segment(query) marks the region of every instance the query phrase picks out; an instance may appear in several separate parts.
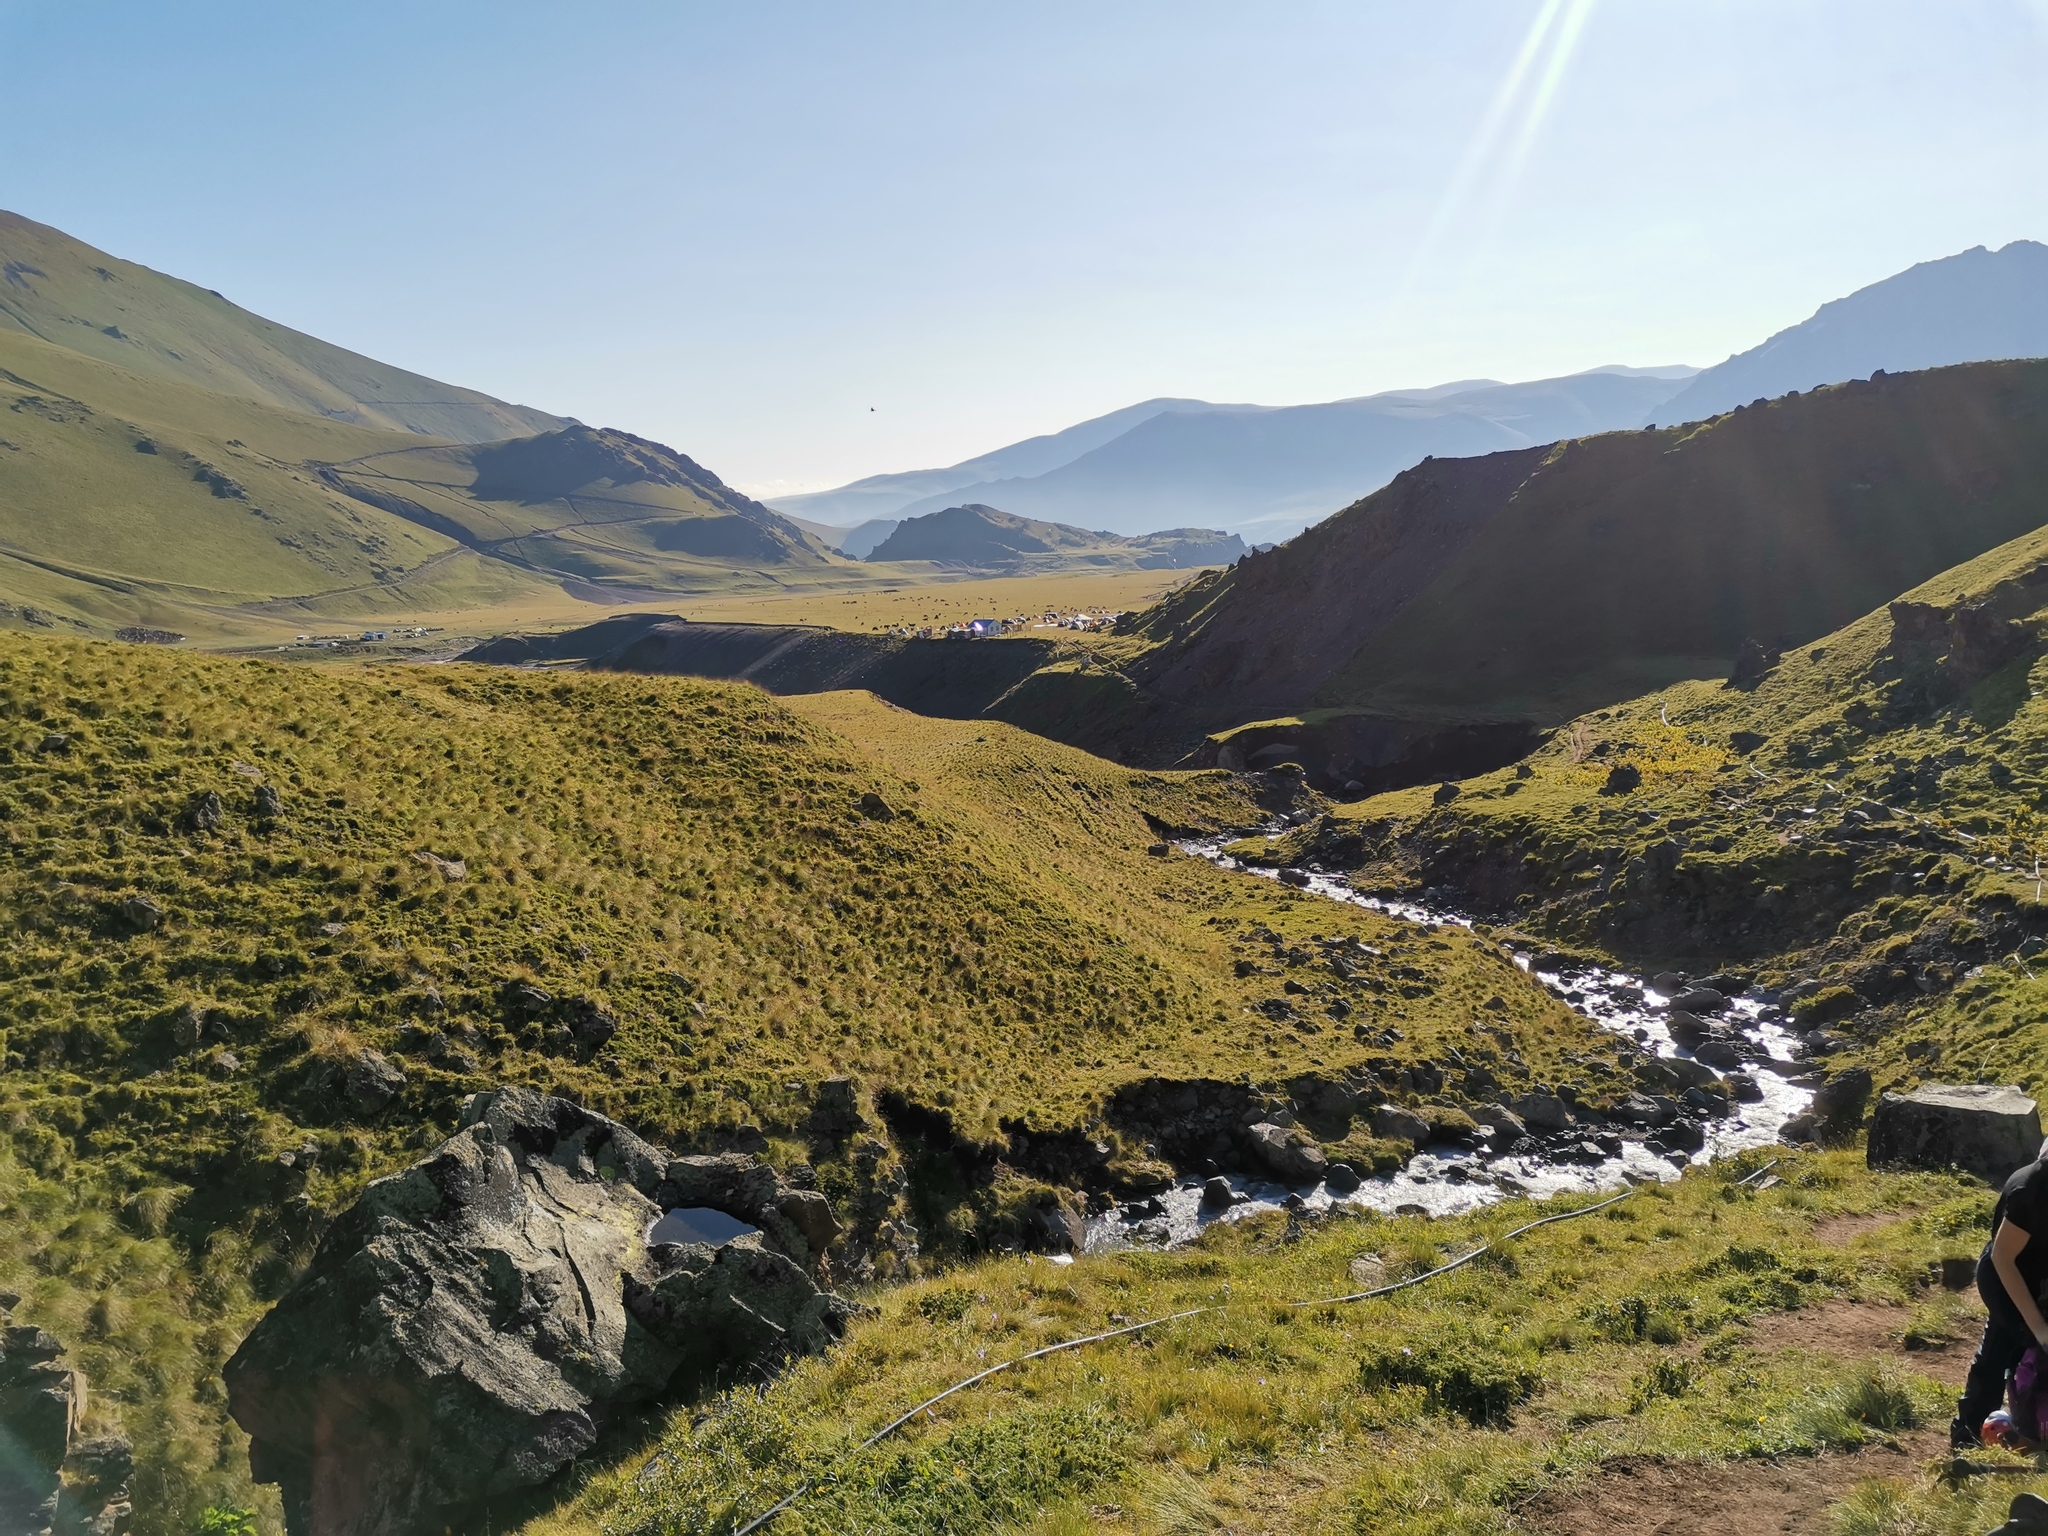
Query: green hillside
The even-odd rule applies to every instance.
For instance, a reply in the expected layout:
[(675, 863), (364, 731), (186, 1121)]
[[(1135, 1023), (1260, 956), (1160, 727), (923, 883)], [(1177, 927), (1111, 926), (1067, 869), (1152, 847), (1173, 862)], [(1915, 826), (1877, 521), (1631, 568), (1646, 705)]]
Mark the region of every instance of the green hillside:
[[(1490, 1060), (1505, 1093), (1611, 1044), (1472, 934), (1433, 934), (1149, 849), (1159, 826), (1243, 826), (1299, 795), (1284, 777), (1136, 773), (1001, 726), (920, 720), (857, 695), (781, 704), (746, 686), (614, 675), (276, 665), (133, 647), (0, 635), (0, 1206), (0, 1283), (73, 1346), (139, 1442), (142, 1534), (183, 1533), (201, 1505), (253, 1498), (214, 1373), (255, 1315), (301, 1268), (326, 1221), (364, 1185), (446, 1133), (466, 1092), (510, 1080), (569, 1094), (679, 1148), (763, 1147), (774, 1162), (812, 1161), (822, 1187), (860, 1216), (843, 1262), (850, 1283), (1027, 1239), (1035, 1210), (1080, 1202), (1089, 1178), (1142, 1187), (1159, 1172), (1142, 1136), (1103, 1108), (1120, 1085), (1155, 1078), (1251, 1083), (1271, 1093), (1378, 1061)], [(1400, 1041), (1271, 1004), (1278, 979), (1246, 955), (1355, 938), (1368, 945), (1342, 986), (1357, 1023), (1398, 1025)], [(811, 1144), (806, 1129), (814, 1084), (836, 1071), (858, 1078), (878, 1154)], [(366, 1048), (403, 1067), (406, 1086), (388, 1109), (351, 1108), (346, 1076)], [(1473, 1040), (1473, 1010), (1497, 996), (1490, 1029), (1520, 1046), (1510, 1059)], [(1106, 1160), (1099, 1175), (1060, 1161), (1076, 1138)], [(1343, 1152), (1367, 1162), (1392, 1150), (1354, 1131)]]
[(1011, 574), (1088, 569), (1181, 569), (1228, 564), (1246, 553), (1242, 539), (1210, 529), (1177, 528), (1134, 537), (1098, 532), (1016, 516), (985, 505), (967, 503), (900, 522), (865, 558), (875, 562), (933, 562), (949, 569)]
[(26, 335), (145, 376), (375, 429), (480, 442), (550, 431), (566, 425), (563, 419), (392, 367), (251, 314), (211, 290), (108, 255), (49, 227), (0, 209), (0, 334)]
[(322, 473), (327, 483), (359, 500), (460, 540), (466, 546), (541, 574), (637, 594), (700, 590), (747, 582), (769, 588), (853, 567), (787, 519), (724, 485), (716, 476), (672, 449), (624, 433), (578, 426), (499, 444), (389, 449), (334, 465)]
[[(1315, 711), (1393, 721), (1530, 721), (1545, 727), (1680, 678), (1723, 676), (1745, 639), (1790, 646), (1811, 641), (1917, 583), (2039, 525), (2048, 489), (2048, 362), (1971, 364), (1824, 388), (1679, 427), (1614, 434), (1470, 460), (1431, 460), (1289, 543), (1195, 582), (1128, 626), (1152, 647), (1122, 668), (1157, 715), (1150, 747), (1168, 758), (1198, 733)], [(1327, 756), (1359, 748), (1333, 739)], [(1324, 759), (1301, 758), (1321, 779)]]

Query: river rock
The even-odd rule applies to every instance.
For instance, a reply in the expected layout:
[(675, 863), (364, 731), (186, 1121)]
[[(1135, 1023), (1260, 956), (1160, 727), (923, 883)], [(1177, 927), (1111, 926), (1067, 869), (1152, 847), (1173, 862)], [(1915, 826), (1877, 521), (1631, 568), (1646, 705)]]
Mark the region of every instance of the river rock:
[(1281, 1182), (1291, 1185), (1313, 1184), (1323, 1177), (1327, 1169), (1327, 1159), (1313, 1139), (1297, 1127), (1283, 1127), (1266, 1121), (1250, 1126), (1246, 1133), (1254, 1155)]
[(1202, 1190), (1201, 1207), (1206, 1210), (1217, 1211), (1229, 1208), (1234, 1202), (1235, 1194), (1227, 1178), (1221, 1175), (1215, 1175), (1205, 1179)]
[(1572, 1118), (1562, 1099), (1552, 1094), (1531, 1092), (1515, 1100), (1510, 1106), (1532, 1132), (1541, 1135), (1566, 1130), (1572, 1123)]
[(1676, 1043), (1683, 1048), (1692, 1049), (1716, 1033), (1715, 1029), (1699, 1016), (1688, 1011), (1674, 1008), (1666, 1018), (1667, 1029)]
[(1430, 1124), (1425, 1118), (1411, 1110), (1392, 1104), (1381, 1104), (1373, 1110), (1371, 1125), (1373, 1135), (1382, 1139), (1406, 1141), (1418, 1144), (1426, 1142), (1430, 1135)]
[(1325, 1176), (1326, 1187), (1334, 1194), (1343, 1195), (1356, 1191), (1363, 1182), (1359, 1173), (1349, 1163), (1337, 1162), (1330, 1164)]
[(1064, 1205), (1054, 1202), (1040, 1207), (1036, 1213), (1041, 1235), (1048, 1250), (1057, 1253), (1079, 1253), (1085, 1247), (1086, 1225), (1082, 1217)]
[(1743, 1057), (1733, 1043), (1723, 1038), (1710, 1038), (1701, 1041), (1694, 1049), (1695, 1060), (1722, 1072), (1730, 1072), (1742, 1066)]
[(1715, 1015), (1725, 1011), (1728, 1005), (1728, 998), (1720, 992), (1709, 987), (1695, 985), (1687, 988), (1671, 999), (1670, 1007), (1697, 1015)]
[(1634, 1126), (1654, 1128), (1669, 1124), (1676, 1116), (1676, 1109), (1670, 1100), (1657, 1098), (1639, 1093), (1631, 1093), (1609, 1111), (1609, 1118)]
[(2035, 1158), (2041, 1147), (2041, 1130), (2036, 1102), (2016, 1086), (1926, 1084), (1908, 1094), (1886, 1093), (1880, 1097), (1868, 1136), (1867, 1160), (1871, 1167), (1900, 1166), (1927, 1168), (1958, 1167), (1998, 1183)]
[[(672, 1159), (612, 1120), (526, 1088), (505, 1088), (468, 1099), (456, 1134), (405, 1172), (376, 1180), (328, 1231), (306, 1273), (250, 1334), (224, 1369), (230, 1413), (251, 1434), (251, 1466), (258, 1480), (279, 1483), (292, 1536), (438, 1536), (491, 1500), (542, 1484), (590, 1447), (620, 1409), (820, 1348), (843, 1330), (848, 1306), (817, 1288), (803, 1264), (807, 1244), (781, 1210), (788, 1186), (743, 1156)], [(666, 1209), (701, 1204), (761, 1227), (725, 1241), (648, 1244), (648, 1232)]]

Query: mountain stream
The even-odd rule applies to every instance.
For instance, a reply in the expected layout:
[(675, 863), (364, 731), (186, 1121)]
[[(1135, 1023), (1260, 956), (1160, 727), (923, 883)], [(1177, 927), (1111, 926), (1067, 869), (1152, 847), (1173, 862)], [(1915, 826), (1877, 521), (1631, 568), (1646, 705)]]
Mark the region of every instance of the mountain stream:
[[(1544, 1154), (1515, 1155), (1437, 1145), (1424, 1147), (1399, 1172), (1367, 1177), (1355, 1191), (1339, 1194), (1321, 1185), (1291, 1190), (1255, 1175), (1228, 1176), (1237, 1203), (1221, 1210), (1204, 1207), (1202, 1181), (1185, 1179), (1156, 1199), (1164, 1214), (1140, 1214), (1141, 1208), (1115, 1208), (1089, 1220), (1086, 1250), (1092, 1252), (1136, 1244), (1173, 1246), (1189, 1241), (1208, 1223), (1287, 1207), (1293, 1199), (1313, 1210), (1348, 1205), (1393, 1214), (1454, 1215), (1513, 1195), (1542, 1200), (1561, 1193), (1608, 1191), (1632, 1182), (1676, 1179), (1685, 1167), (1777, 1141), (1784, 1123), (1809, 1108), (1812, 1090), (1788, 1079), (1807, 1070), (1792, 1054), (1793, 1040), (1780, 1010), (1752, 994), (1730, 1000), (1723, 1022), (1768, 1053), (1750, 1074), (1762, 1096), (1704, 1121), (1704, 1144), (1698, 1151), (1659, 1153), (1632, 1139), (1595, 1160), (1584, 1150), (1568, 1161)], [(1622, 972), (1591, 968), (1568, 973), (1533, 971), (1540, 983), (1578, 1013), (1651, 1054), (1668, 1058), (1692, 1056), (1674, 1041), (1664, 1020), (1669, 999)], [(1366, 907), (1429, 929), (1448, 924), (1470, 927), (1472, 921), (1454, 913), (1355, 892), (1343, 876), (1307, 873), (1307, 894)], [(1254, 877), (1278, 879), (1281, 871), (1243, 864), (1223, 852), (1224, 839), (1180, 843), (1181, 851)], [(1610, 1137), (1604, 1126), (1587, 1131), (1588, 1144)], [(1531, 956), (1517, 952), (1516, 964), (1531, 971)]]

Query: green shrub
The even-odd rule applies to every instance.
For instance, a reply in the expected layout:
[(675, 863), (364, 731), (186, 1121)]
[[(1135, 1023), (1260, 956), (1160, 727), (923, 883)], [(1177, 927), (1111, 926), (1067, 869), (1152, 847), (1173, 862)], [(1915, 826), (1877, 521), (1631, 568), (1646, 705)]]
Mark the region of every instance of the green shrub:
[(1424, 1345), (1419, 1348), (1374, 1347), (1361, 1361), (1361, 1381), (1369, 1390), (1397, 1386), (1423, 1387), (1431, 1408), (1460, 1415), (1476, 1426), (1504, 1424), (1511, 1409), (1534, 1394), (1541, 1383), (1540, 1373), (1488, 1345), (1459, 1342)]

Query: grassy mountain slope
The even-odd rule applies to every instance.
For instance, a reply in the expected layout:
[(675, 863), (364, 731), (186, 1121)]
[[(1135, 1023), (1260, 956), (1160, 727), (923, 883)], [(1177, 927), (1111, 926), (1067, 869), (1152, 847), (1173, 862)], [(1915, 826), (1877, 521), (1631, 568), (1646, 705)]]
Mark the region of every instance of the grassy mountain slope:
[[(1802, 1480), (1866, 1446), (1865, 1478), (1910, 1477), (1952, 1408), (1953, 1391), (1929, 1377), (1952, 1371), (1974, 1319), (1927, 1279), (1935, 1260), (1981, 1243), (1988, 1195), (1943, 1177), (1875, 1177), (1850, 1155), (1784, 1155), (1764, 1194), (1735, 1185), (1767, 1160), (1753, 1153), (1672, 1186), (1649, 1186), (1602, 1214), (1533, 1231), (1451, 1275), (1377, 1302), (1292, 1308), (1285, 1304), (1358, 1292), (1360, 1255), (1389, 1279), (1408, 1278), (1560, 1207), (1508, 1203), (1456, 1221), (1267, 1219), (1211, 1229), (1188, 1251), (1100, 1256), (1061, 1271), (1015, 1259), (985, 1261), (879, 1298), (879, 1315), (855, 1322), (845, 1345), (773, 1382), (675, 1413), (656, 1442), (622, 1459), (557, 1511), (523, 1526), (530, 1536), (729, 1532), (811, 1477), (831, 1476), (768, 1529), (778, 1533), (958, 1533), (1309, 1536), (1497, 1536), (1552, 1526), (1534, 1501), (1609, 1477), (1730, 1460), (1759, 1480)], [(1147, 1333), (1043, 1359), (937, 1404), (888, 1442), (862, 1453), (858, 1441), (949, 1384), (1027, 1351), (1133, 1321), (1198, 1311)], [(1957, 1523), (1841, 1527), (1852, 1534), (1986, 1530), (2022, 1482), (2001, 1476), (1994, 1494), (1908, 1494), (1923, 1513)], [(1802, 1340), (1799, 1323), (1824, 1308), (1889, 1323), (1923, 1353)], [(1900, 1501), (1905, 1489), (1886, 1483), (1858, 1493)]]
[(1824, 1044), (1831, 1070), (1868, 1065), (1880, 1091), (1928, 1080), (2005, 1081), (2048, 1090), (2048, 974), (2034, 957), (2048, 946), (2048, 909), (2037, 872), (2048, 841), (2048, 531), (2036, 530), (1907, 592), (1901, 600), (1780, 659), (1750, 687), (1690, 681), (1579, 719), (1525, 765), (1465, 781), (1455, 799), (1416, 789), (1348, 806), (1277, 857), (1314, 857), (1392, 886), (1430, 885), (1557, 941), (1702, 972), (1728, 966), (1794, 992), (1796, 1017), (1834, 1033)]
[(2048, 363), (1986, 363), (1836, 386), (1678, 429), (1619, 433), (1488, 458), (1427, 463), (1285, 546), (1194, 582), (1135, 621), (1135, 632), (1156, 645), (1125, 670), (1160, 705), (1211, 727), (1319, 709), (1419, 720), (1532, 720), (1544, 726), (1678, 678), (1723, 675), (1745, 639), (1796, 644), (1812, 640), (1911, 586), (2037, 525), (2048, 480)]
[(1128, 537), (1037, 521), (978, 504), (967, 504), (903, 520), (865, 557), (872, 562), (930, 561), (951, 568), (1015, 574), (1087, 568), (1180, 569), (1230, 563), (1246, 551), (1239, 538), (1208, 529), (1181, 528)]
[(2019, 239), (1994, 252), (1981, 247), (1922, 264), (1821, 306), (1810, 318), (1703, 372), (1651, 415), (1658, 421), (1697, 419), (1756, 399), (1865, 376), (1878, 369), (1899, 373), (1970, 361), (2048, 356), (2048, 245)]
[(0, 334), (0, 596), (11, 600), (13, 625), (43, 620), (104, 631), (130, 624), (210, 635), (274, 603), (283, 615), (370, 615), (402, 606), (463, 606), (538, 586), (534, 577), (478, 557), (443, 535), (344, 496), (320, 480), (311, 463), (384, 450), (404, 438), (141, 375), (20, 335)]
[[(779, 1164), (806, 1158), (857, 1225), (845, 1279), (1020, 1241), (1036, 1208), (1083, 1198), (1060, 1148), (1103, 1146), (1112, 1183), (1157, 1170), (1141, 1135), (1102, 1117), (1116, 1087), (1156, 1076), (1251, 1082), (1260, 1094), (1377, 1059), (1490, 1060), (1505, 1090), (1612, 1046), (1473, 934), (1434, 934), (1148, 849), (1159, 825), (1243, 825), (1295, 790), (1257, 775), (1137, 773), (996, 725), (929, 722), (847, 695), (787, 706), (747, 687), (616, 675), (289, 667), (149, 649), (0, 635), (0, 1019), (0, 1284), (25, 1295), (17, 1316), (62, 1329), (139, 1437), (144, 1536), (183, 1530), (202, 1504), (250, 1498), (239, 1439), (222, 1418), (216, 1367), (362, 1183), (445, 1134), (464, 1093), (509, 1080), (566, 1092), (678, 1147), (763, 1146)], [(1268, 953), (1356, 937), (1380, 952), (1273, 1015), (1280, 981)], [(811, 1085), (834, 1071), (858, 1076), (871, 1139), (849, 1151), (808, 1140)], [(403, 1066), (405, 1090), (380, 1114), (350, 1109), (344, 1073), (366, 1047)], [(1473, 1042), (1473, 1010), (1497, 994), (1516, 1061)], [(1371, 1045), (1321, 1011), (1339, 995), (1372, 1029), (1398, 1022), (1401, 1042)], [(617, 1022), (601, 1047), (572, 1035), (596, 1010)]]
[(621, 432), (577, 426), (498, 444), (389, 449), (334, 465), (324, 473), (329, 484), (353, 497), (456, 539), (471, 548), (546, 575), (639, 593), (700, 589), (744, 576), (763, 584), (779, 584), (765, 569), (800, 577), (845, 567), (844, 563), (791, 521), (725, 486), (715, 475), (672, 449)]
[(383, 364), (249, 313), (211, 291), (105, 254), (49, 227), (0, 210), (0, 332), (31, 336), (139, 374), (370, 428), (479, 442), (549, 431), (566, 425), (563, 419)]

